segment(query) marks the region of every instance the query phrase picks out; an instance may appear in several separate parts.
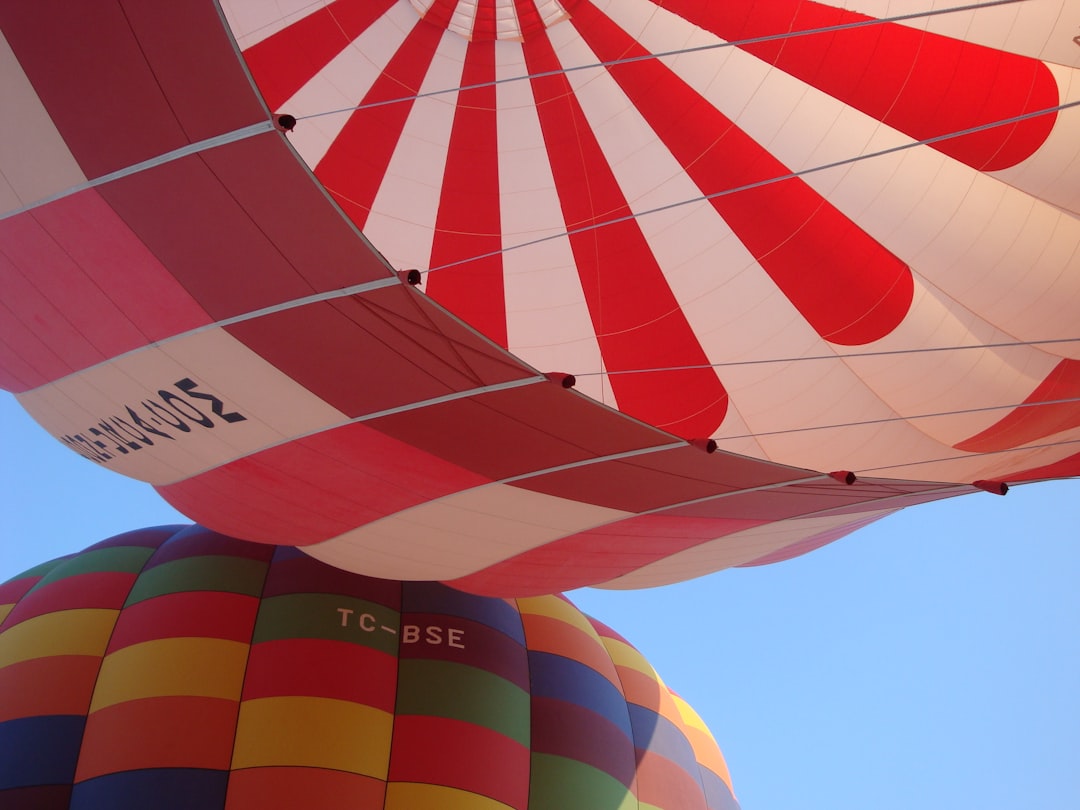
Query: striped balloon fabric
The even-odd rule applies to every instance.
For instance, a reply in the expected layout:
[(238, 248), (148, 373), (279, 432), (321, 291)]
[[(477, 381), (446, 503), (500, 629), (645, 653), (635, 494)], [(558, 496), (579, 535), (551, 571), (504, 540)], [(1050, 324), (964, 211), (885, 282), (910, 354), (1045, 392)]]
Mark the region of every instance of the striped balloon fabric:
[(129, 532), (34, 569), (0, 586), (0, 806), (7, 810), (136, 810), (312, 808), (323, 810), (731, 810), (736, 807), (723, 758), (704, 724), (625, 640), (557, 596), (507, 600), (469, 595), (438, 584), (375, 580), (337, 570), (288, 548), (245, 543), (195, 527), (169, 526)]
[(226, 0), (222, 9), (270, 110), (299, 119), (289, 140), (342, 209), (395, 266), (420, 269), (428, 294), (534, 367), (577, 373), (580, 391), (678, 435), (713, 437), (723, 449), (814, 469), (848, 469), (892, 478), (964, 482), (1080, 473), (1080, 108), (1080, 6), (1073, 0), (815, 2), (811, 0), (354, 0), (270, 5), (256, 0)]
[(1080, 55), (1074, 39), (1078, 0), (971, 3), (779, 0), (184, 0), (7, 0), (0, 4), (0, 56), (7, 126), (0, 150), (0, 383), (52, 435), (89, 462), (148, 483), (192, 521), (231, 537), (294, 547), (341, 569), (393, 580), (437, 580), (474, 593), (518, 598), (584, 587), (651, 588), (734, 566), (770, 563), (807, 552), (909, 505), (1080, 473)]

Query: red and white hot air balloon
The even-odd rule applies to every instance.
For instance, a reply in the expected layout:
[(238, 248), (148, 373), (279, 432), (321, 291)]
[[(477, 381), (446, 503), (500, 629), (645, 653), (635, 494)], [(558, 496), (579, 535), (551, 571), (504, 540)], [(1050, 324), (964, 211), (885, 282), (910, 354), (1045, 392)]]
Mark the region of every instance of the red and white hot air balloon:
[(300, 546), (323, 561), (376, 577), (443, 580), (476, 592), (522, 595), (594, 584), (639, 588), (802, 553), (909, 504), (1007, 484), (1080, 474), (1080, 1), (994, 0), (979, 3), (757, 0), (339, 0), (327, 3), (189, 0), (164, 6), (120, 1), (71, 4), (8, 2), (0, 11), (7, 134), (1, 147), (0, 381), (46, 429), (91, 460), (153, 484), (167, 500), (207, 527), (246, 539)]

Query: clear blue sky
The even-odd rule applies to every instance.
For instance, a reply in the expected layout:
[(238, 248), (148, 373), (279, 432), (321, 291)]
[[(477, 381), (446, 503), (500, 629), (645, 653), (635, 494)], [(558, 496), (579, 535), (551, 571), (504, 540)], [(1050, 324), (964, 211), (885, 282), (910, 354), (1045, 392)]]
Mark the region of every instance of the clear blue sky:
[[(1080, 804), (1080, 481), (1016, 487), (1004, 498), (981, 493), (909, 510), (800, 559), (762, 568), (727, 571), (677, 586), (638, 592), (579, 591), (571, 595), (580, 606), (620, 632), (643, 651), (667, 682), (700, 712), (724, 748), (743, 810), (1078, 810)], [(0, 396), (0, 431), (6, 459), (0, 478), (0, 579), (129, 528), (184, 521), (148, 487), (97, 468), (54, 442), (5, 394)]]

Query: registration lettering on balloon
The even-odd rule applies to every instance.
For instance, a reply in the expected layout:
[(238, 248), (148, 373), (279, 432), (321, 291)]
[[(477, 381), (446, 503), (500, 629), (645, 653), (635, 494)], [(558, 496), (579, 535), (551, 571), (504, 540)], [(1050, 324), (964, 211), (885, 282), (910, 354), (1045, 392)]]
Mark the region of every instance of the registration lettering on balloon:
[(464, 638), (464, 630), (456, 628), (446, 628), (436, 625), (429, 625), (424, 628), (411, 624), (402, 626), (402, 644), (408, 644), (419, 643), (422, 639), (425, 644), (432, 646), (439, 646), (444, 644), (449, 647), (465, 649)]
[[(406, 624), (401, 627), (400, 634), (401, 644), (411, 644), (422, 643), (432, 646), (445, 646), (460, 649), (465, 649), (464, 637), (465, 629), (428, 624), (423, 626), (416, 624)], [(335, 610), (340, 616), (340, 627), (354, 627), (366, 633), (382, 632), (398, 636), (398, 629), (379, 620), (372, 612), (362, 612), (358, 614), (353, 608), (340, 607)]]
[[(61, 436), (60, 441), (84, 457), (99, 464), (106, 464), (118, 455), (124, 455), (155, 445), (151, 435), (174, 442), (176, 437), (169, 432), (170, 428), (181, 433), (190, 433), (193, 425), (212, 429), (221, 421), (230, 424), (248, 420), (246, 416), (234, 410), (226, 410), (224, 401), (215, 395), (198, 389), (200, 385), (189, 377), (174, 382), (174, 387), (185, 394), (187, 398), (167, 389), (159, 389), (156, 393), (157, 399), (143, 399), (137, 406), (124, 405), (128, 419), (114, 415), (103, 418), (83, 432)], [(200, 400), (209, 403), (211, 415), (195, 404), (192, 399)]]

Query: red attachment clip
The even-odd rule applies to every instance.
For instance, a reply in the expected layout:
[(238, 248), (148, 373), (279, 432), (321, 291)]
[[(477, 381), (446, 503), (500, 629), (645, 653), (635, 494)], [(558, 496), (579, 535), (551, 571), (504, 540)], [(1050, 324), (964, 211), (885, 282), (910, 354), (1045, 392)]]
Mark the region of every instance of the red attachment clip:
[(558, 384), (567, 389), (574, 387), (576, 383), (576, 378), (574, 375), (560, 372), (547, 372), (544, 376), (549, 380)]
[(850, 471), (841, 470), (839, 471), (835, 471), (828, 473), (829, 476), (838, 481), (847, 485), (851, 485), (855, 483), (857, 479), (856, 475)]
[(421, 284), (421, 274), (419, 270), (415, 269), (398, 271), (397, 274), (402, 281), (411, 286), (415, 286)]
[(712, 454), (716, 451), (718, 446), (715, 440), (711, 439), (689, 439), (688, 442), (692, 446), (703, 451), (708, 454)]
[(1009, 488), (1007, 484), (1008, 483), (988, 480), (979, 480), (972, 482), (972, 485), (980, 489), (993, 494), (1003, 496), (1007, 493)]

